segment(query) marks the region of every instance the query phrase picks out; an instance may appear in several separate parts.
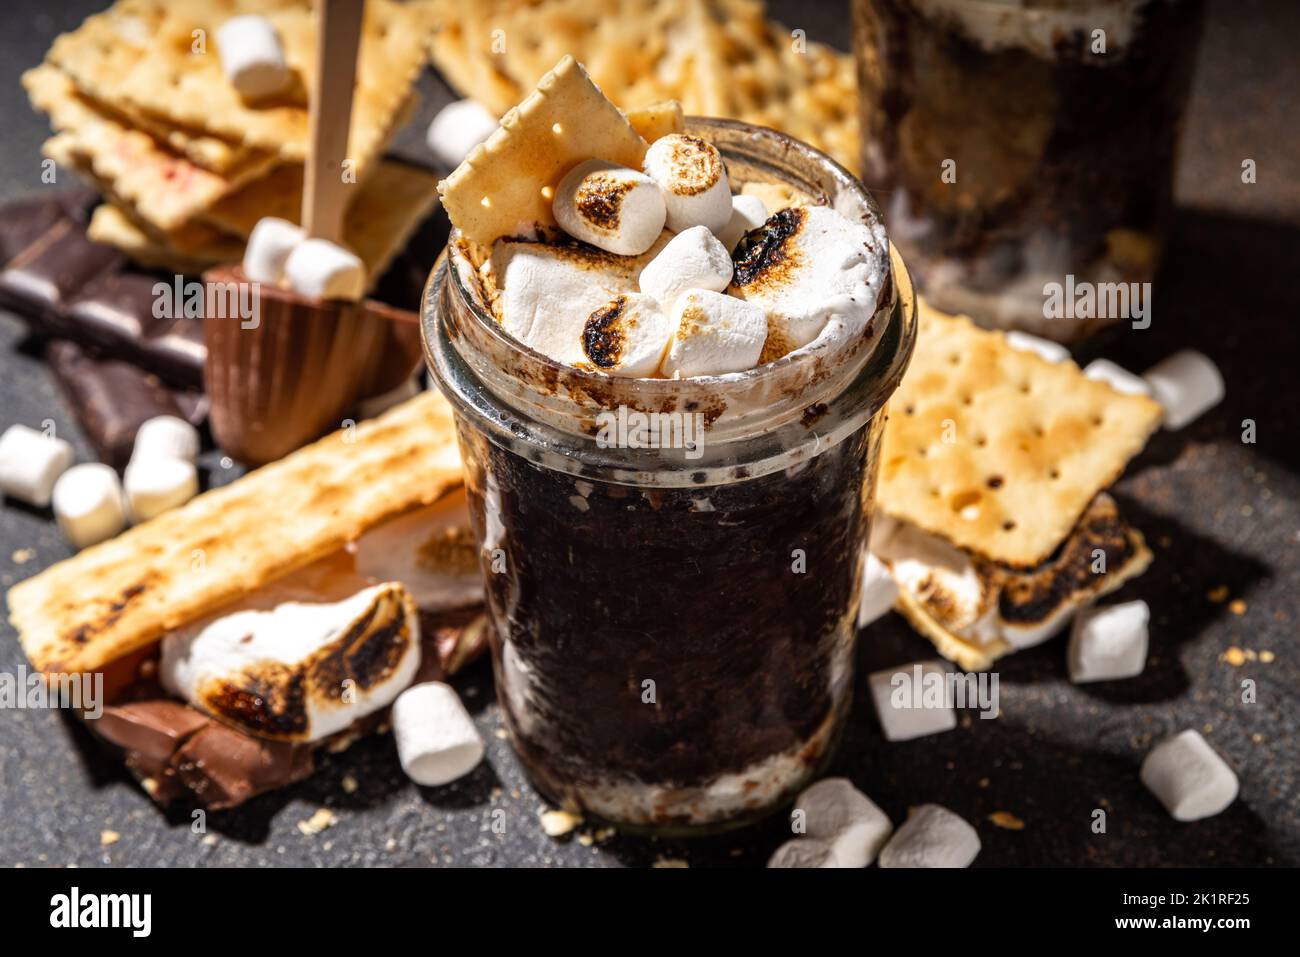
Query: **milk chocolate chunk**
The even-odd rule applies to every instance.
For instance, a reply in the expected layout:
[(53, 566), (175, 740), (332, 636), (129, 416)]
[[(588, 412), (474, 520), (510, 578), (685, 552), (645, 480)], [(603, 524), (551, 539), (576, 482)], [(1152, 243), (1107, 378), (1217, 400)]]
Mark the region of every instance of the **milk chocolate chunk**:
[(311, 747), (255, 738), (212, 722), (191, 737), (176, 754), (173, 760), (178, 776), (204, 807), (215, 810), (233, 807), (263, 792), (293, 783), (308, 776), (313, 770), (313, 751)]
[(195, 709), (179, 702), (168, 699), (152, 699), (105, 707), (102, 716), (91, 723), (93, 730), (112, 743), (144, 757), (164, 762), (171, 758), (178, 746), (194, 733), (211, 724), (211, 720)]

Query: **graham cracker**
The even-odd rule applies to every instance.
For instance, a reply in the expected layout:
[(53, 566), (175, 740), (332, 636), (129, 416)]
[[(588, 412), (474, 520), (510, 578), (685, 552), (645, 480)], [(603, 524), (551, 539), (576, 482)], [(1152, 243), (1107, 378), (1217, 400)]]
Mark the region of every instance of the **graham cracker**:
[[(110, 202), (105, 202), (95, 208), (87, 228), (87, 235), (92, 241), (117, 247), (140, 265), (178, 274), (196, 274), (213, 265), (239, 260), (243, 254), (243, 243), (233, 238), (214, 234), (207, 243), (187, 242), (187, 252), (170, 243), (159, 239), (135, 222), (123, 208)], [(206, 229), (196, 224), (192, 228)]]
[(452, 174), (438, 186), (451, 221), (470, 239), (487, 245), (502, 236), (511, 236), (554, 225), (549, 192), (574, 164), (595, 157), (639, 170), (647, 145), (625, 117), (594, 85), (580, 63), (566, 55), (538, 84), (537, 89), (503, 116), (499, 127), (486, 141), (478, 145)]
[(892, 399), (882, 447), (877, 501), (886, 513), (943, 536), (959, 547), (1010, 567), (1027, 567), (1045, 560), (1075, 526), (1087, 505), (1120, 475), (1129, 459), (1138, 453), (1161, 422), (1161, 406), (1147, 397), (1121, 394), (1104, 383), (1086, 378), (1073, 362), (1054, 363), (1008, 345), (1003, 333), (980, 330), (967, 318), (944, 315), (921, 302), (918, 339), (910, 367)]
[(434, 501), (462, 482), (451, 409), (437, 392), (425, 392), (378, 418), (334, 434), (66, 560), (9, 589), (10, 619), (33, 666), (44, 672), (92, 672), (156, 642), (169, 632), (335, 551), (389, 518)]
[(677, 100), (664, 100), (644, 107), (626, 110), (625, 114), (630, 125), (649, 144), (664, 136), (683, 132), (685, 127), (682, 105)]

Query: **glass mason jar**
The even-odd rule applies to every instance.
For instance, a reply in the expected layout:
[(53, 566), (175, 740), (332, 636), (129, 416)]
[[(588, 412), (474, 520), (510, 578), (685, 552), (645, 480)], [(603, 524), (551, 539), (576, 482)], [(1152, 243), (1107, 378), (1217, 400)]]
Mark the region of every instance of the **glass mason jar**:
[(1154, 274), (1171, 205), (1175, 155), (1204, 10), (1199, 0), (854, 0), (855, 40), (861, 96), (864, 181), (881, 196), (889, 231), (928, 302), (945, 311), (967, 313), (987, 327), (1018, 328), (1067, 343), (1117, 319), (1145, 320), (1131, 300), (1135, 290), (1106, 284), (1148, 283)]
[[(497, 694), (515, 750), (540, 791), (562, 807), (633, 828), (685, 834), (744, 823), (780, 806), (828, 757), (849, 704), (863, 543), (867, 532), (886, 402), (910, 359), (917, 324), (910, 282), (898, 257), (867, 333), (818, 344), (749, 372), (676, 381), (617, 378), (564, 366), (507, 337), (492, 316), (456, 231), (426, 288), (422, 324), (429, 367), (454, 407), (474, 528), (486, 581)], [(780, 184), (871, 224), (879, 214), (862, 184), (823, 154), (778, 133), (731, 121), (692, 119), (688, 128), (719, 148), (733, 182)]]

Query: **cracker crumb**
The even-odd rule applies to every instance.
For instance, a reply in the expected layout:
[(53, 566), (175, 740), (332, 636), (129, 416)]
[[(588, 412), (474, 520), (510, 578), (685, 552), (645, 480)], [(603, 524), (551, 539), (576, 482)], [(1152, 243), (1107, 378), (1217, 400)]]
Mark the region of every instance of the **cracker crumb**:
[(101, 846), (109, 846), (115, 844), (120, 840), (121, 836), (118, 832), (108, 829), (101, 830), (100, 840)]
[(207, 834), (202, 840), (202, 844), (209, 847), (214, 846), (218, 843), (218, 837), (214, 834)]
[(982, 789), (987, 789), (990, 785), (990, 779), (987, 777), (982, 777), (978, 782), (978, 786)]
[(297, 829), (305, 836), (314, 836), (335, 825), (338, 819), (328, 808), (320, 808), (307, 820), (297, 822)]
[(16, 565), (23, 565), (34, 558), (36, 554), (34, 549), (30, 548), (21, 548), (14, 551), (11, 556), (12, 562)]
[(1225, 585), (1221, 585), (1207, 592), (1207, 597), (1211, 602), (1218, 603), (1223, 603), (1229, 598), (1229, 588)]
[(1221, 656), (1222, 660), (1235, 667), (1239, 667), (1246, 662), (1246, 654), (1242, 649), (1234, 645), (1229, 647)]
[(341, 786), (344, 792), (348, 794), (353, 794), (358, 790), (359, 785), (356, 779), (351, 775), (346, 775), (341, 782)]
[(689, 868), (689, 863), (685, 860), (660, 856), (655, 861), (652, 865), (653, 868)]
[(1272, 663), (1275, 659), (1275, 653), (1270, 650), (1263, 650), (1259, 652), (1259, 660), (1264, 663)]
[(1025, 829), (1025, 822), (1010, 812), (1004, 811), (998, 811), (988, 815), (988, 820), (996, 826), (1008, 830), (1019, 831)]
[(585, 847), (590, 847), (594, 845), (595, 841), (594, 837), (591, 832), (582, 832), (576, 837), (579, 844)]
[(1247, 605), (1245, 601), (1241, 599), (1236, 599), (1228, 604), (1228, 610), (1234, 615), (1240, 616), (1244, 614), (1247, 609)]
[(494, 731), (494, 736), (500, 739), (504, 740), (508, 738), (508, 732), (503, 728), (499, 728)]
[(564, 810), (542, 810), (540, 814), (540, 819), (543, 830), (548, 836), (555, 838), (561, 837), (570, 833), (582, 823), (582, 817)]

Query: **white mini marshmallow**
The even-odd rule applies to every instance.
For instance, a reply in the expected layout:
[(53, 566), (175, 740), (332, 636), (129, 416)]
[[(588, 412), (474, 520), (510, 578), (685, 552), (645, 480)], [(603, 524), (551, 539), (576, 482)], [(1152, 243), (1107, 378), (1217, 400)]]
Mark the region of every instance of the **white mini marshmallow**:
[(760, 197), (751, 195), (738, 195), (732, 197), (732, 211), (728, 222), (716, 236), (729, 252), (733, 250), (745, 233), (762, 226), (769, 216), (768, 209)]
[(732, 215), (732, 199), (725, 166), (716, 147), (699, 137), (685, 134), (669, 134), (658, 139), (647, 149), (642, 168), (661, 188), (667, 212), (666, 223), (668, 229), (678, 233), (695, 225), (703, 225), (716, 235), (726, 227)]
[(807, 838), (823, 841), (829, 845), (840, 867), (851, 868), (865, 867), (873, 861), (893, 830), (892, 823), (882, 810), (846, 778), (827, 778), (807, 788), (795, 801), (794, 813), (802, 812)]
[(768, 334), (767, 317), (761, 307), (725, 294), (702, 289), (691, 289), (678, 296), (672, 310), (673, 335), (662, 369), (665, 376), (677, 378), (717, 375), (747, 371), (757, 366)]
[(840, 864), (831, 845), (824, 841), (807, 838), (796, 838), (786, 842), (774, 852), (767, 864), (767, 868), (838, 868), (846, 865)]
[(68, 442), (16, 423), (9, 427), (0, 438), (0, 492), (31, 505), (42, 508), (49, 506), (55, 482), (71, 465), (74, 459), (73, 448)]
[(766, 311), (771, 331), (787, 352), (813, 342), (835, 318), (850, 336), (864, 330), (877, 309), (877, 301), (888, 273), (888, 243), (883, 230), (847, 218), (827, 206), (791, 207), (777, 212), (741, 244), (733, 255), (736, 267), (729, 294), (758, 304)]
[(1147, 370), (1143, 377), (1150, 386), (1154, 397), (1164, 408), (1164, 428), (1171, 430), (1179, 430), (1219, 403), (1225, 395), (1225, 386), (1221, 373), (1210, 358), (1195, 350), (1181, 350)]
[(597, 370), (614, 375), (633, 377), (653, 376), (659, 368), (674, 334), (677, 319), (668, 317), (655, 298), (637, 293), (628, 293), (617, 297), (595, 311), (588, 317), (581, 334), (584, 363)]
[(1128, 678), (1140, 674), (1145, 667), (1148, 645), (1149, 606), (1143, 600), (1082, 610), (1075, 617), (1070, 640), (1068, 658), (1071, 681), (1082, 683)]
[(106, 465), (98, 463), (87, 463), (73, 466), (63, 473), (54, 485), (52, 503), (55, 516), (64, 535), (75, 548), (81, 549), (113, 537), (125, 528), (127, 521), (125, 500), (121, 483), (115, 470)]
[(366, 275), (365, 266), (361, 259), (349, 250), (325, 239), (306, 239), (293, 248), (285, 262), (285, 277), (292, 289), (303, 295), (323, 299), (340, 299), (354, 301), (361, 299), (365, 293)]
[(419, 373), (412, 375), (400, 385), (386, 392), (361, 400), (358, 405), (358, 416), (362, 419), (374, 418), (413, 397), (423, 390), (423, 379)]
[[(936, 659), (879, 671), (869, 675), (869, 685), (882, 730), (887, 740), (897, 742), (952, 730), (957, 724), (956, 713), (945, 682), (942, 691), (935, 690), (947, 672), (946, 664)], [(915, 668), (921, 668), (919, 683)]]
[(706, 228), (697, 225), (678, 233), (642, 271), (639, 278), (640, 291), (657, 299), (665, 310), (671, 310), (678, 297), (688, 289), (703, 289), (718, 292), (724, 291), (732, 280), (733, 265), (729, 252)]
[(472, 150), (497, 130), (499, 124), (496, 117), (482, 105), (470, 99), (463, 99), (451, 103), (440, 110), (429, 126), (426, 137), (429, 148), (440, 162), (450, 169), (458, 167)]
[(290, 254), (305, 238), (305, 233), (300, 227), (286, 220), (274, 217), (262, 217), (254, 227), (247, 242), (242, 265), (244, 273), (250, 281), (277, 285), (284, 279), (286, 262)]
[(160, 458), (132, 459), (124, 473), (124, 486), (132, 518), (137, 523), (147, 521), (190, 500), (198, 492), (198, 477), (194, 463), (182, 459)]
[(131, 459), (172, 458), (194, 462), (200, 450), (200, 438), (197, 429), (187, 421), (171, 415), (161, 415), (147, 420), (138, 427)]
[(242, 15), (225, 21), (217, 31), (216, 38), (221, 65), (226, 77), (244, 100), (257, 100), (283, 91), (292, 83), (292, 72), (289, 67), (275, 27), (267, 18), (257, 15)]
[(478, 765), (485, 753), (484, 745), (473, 722), (453, 688), (441, 682), (427, 682), (407, 688), (392, 705), (391, 720), (401, 765), (409, 777), (418, 784), (428, 787), (445, 785), (466, 775)]
[(1151, 388), (1144, 379), (1124, 369), (1115, 363), (1105, 359), (1095, 359), (1082, 369), (1083, 373), (1087, 378), (1106, 383), (1117, 392), (1130, 395), (1151, 395)]
[(1056, 363), (1064, 361), (1070, 357), (1070, 351), (1064, 346), (1050, 340), (1014, 330), (1006, 333), (1006, 340), (1008, 345), (1015, 349), (1034, 353), (1049, 362)]
[(583, 161), (567, 173), (556, 187), (552, 203), (552, 211), (557, 223), (569, 235), (611, 253), (619, 255), (640, 255), (650, 248), (664, 228), (666, 212), (664, 198), (653, 180), (638, 171), (598, 159)]
[(981, 844), (976, 830), (961, 817), (938, 805), (926, 804), (913, 809), (908, 819), (897, 831), (880, 853), (879, 866), (883, 868), (968, 868), (980, 851)]
[(889, 570), (880, 559), (869, 551), (864, 554), (860, 602), (857, 623), (860, 629), (884, 616), (893, 608), (898, 596), (898, 586)]
[(1140, 775), (1142, 782), (1161, 802), (1175, 819), (1184, 822), (1199, 820), (1220, 813), (1236, 799), (1239, 789), (1237, 777), (1230, 767), (1196, 730), (1188, 729), (1164, 741), (1150, 752), (1142, 764)]

